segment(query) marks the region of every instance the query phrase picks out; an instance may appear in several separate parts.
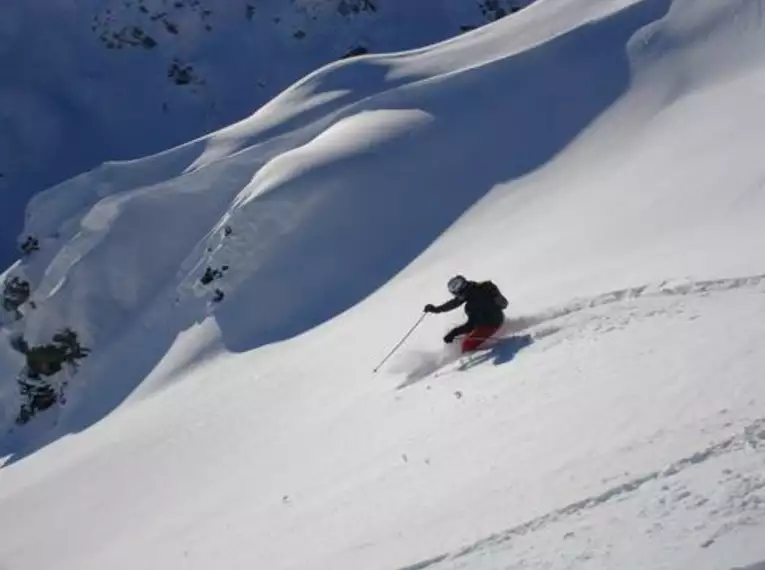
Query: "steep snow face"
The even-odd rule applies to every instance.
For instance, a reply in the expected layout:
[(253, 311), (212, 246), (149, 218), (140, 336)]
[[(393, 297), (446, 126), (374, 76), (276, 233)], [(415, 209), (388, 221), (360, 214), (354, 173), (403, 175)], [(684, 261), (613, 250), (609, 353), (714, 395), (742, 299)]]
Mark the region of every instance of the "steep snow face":
[[(339, 63), (311, 75), (246, 120), (219, 133), (145, 160), (108, 165), (37, 196), (31, 204), (26, 232), (38, 240), (41, 248), (15, 274), (34, 285), (35, 310), (27, 310), (18, 332), (34, 347), (46, 343), (63, 327), (73, 328), (87, 346), (106, 356), (140, 312), (145, 323), (173, 322), (169, 334), (205, 316), (205, 308), (192, 300), (198, 295), (227, 296), (237, 311), (232, 324), (224, 307), (217, 315), (227, 347), (237, 351), (292, 337), (348, 309), (399, 272), (465, 211), (498, 184), (527, 175), (549, 161), (627, 89), (631, 63), (624, 48), (635, 32), (661, 15), (666, 5), (648, 2), (610, 16), (602, 3), (582, 10), (529, 9), (496, 26), (512, 40), (503, 43), (481, 30), (460, 40), (410, 54)], [(540, 136), (550, 111), (566, 107), (559, 120)], [(233, 298), (239, 294), (269, 300), (268, 307)], [(620, 45), (593, 58), (590, 45)], [(518, 34), (538, 22), (546, 22), (542, 32)], [(583, 16), (594, 24), (592, 33), (577, 25)], [(225, 278), (205, 286), (204, 280), (225, 274)], [(568, 67), (577, 80), (559, 70)], [(546, 33), (554, 37), (539, 46)]]
[[(156, 156), (101, 167), (39, 195), (31, 203), (26, 230), (40, 247), (7, 273), (31, 283), (31, 301), (17, 307), (22, 317), (2, 330), (39, 346), (69, 326), (92, 351), (76, 375), (64, 370), (49, 381), (68, 397), (3, 439), (3, 453), (13, 463), (0, 471), (0, 559), (20, 568), (188, 567), (348, 568), (651, 567), (734, 568), (765, 560), (760, 536), (765, 523), (763, 405), (765, 282), (765, 167), (761, 158), (765, 88), (765, 1), (737, 0), (720, 5), (689, 0), (542, 0), (511, 18), (430, 48), (333, 64), (307, 76), (244, 121)], [(418, 317), (424, 303), (443, 300), (445, 280), (455, 272), (496, 281), (511, 301), (506, 333), (514, 335), (460, 368), (440, 346), (449, 319), (429, 316), (378, 376), (370, 371)], [(8, 425), (20, 403), (9, 380), (0, 389)], [(4, 347), (0, 363), (11, 375), (23, 365), (23, 356)]]
[(16, 256), (15, 241), (22, 224), (23, 207), (32, 194), (107, 160), (128, 159), (153, 153), (220, 128), (248, 115), (307, 72), (352, 53), (397, 51), (422, 46), (451, 37), (468, 28), (483, 25), (527, 4), (529, 0), (462, 0), (405, 2), (397, 0), (311, 0), (307, 1), (241, 0), (218, 3), (207, 0), (102, 0), (50, 2), (35, 0), (4, 5), (0, 33), (0, 63), (4, 80), (0, 88), (0, 187), (4, 211), (0, 234), (0, 266), (6, 267)]

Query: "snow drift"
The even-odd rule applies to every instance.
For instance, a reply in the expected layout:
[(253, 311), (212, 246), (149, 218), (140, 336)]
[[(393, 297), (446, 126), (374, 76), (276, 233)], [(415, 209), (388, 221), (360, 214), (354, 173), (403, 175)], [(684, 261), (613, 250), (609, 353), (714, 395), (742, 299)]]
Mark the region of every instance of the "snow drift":
[(286, 2), (271, 0), (215, 2), (211, 0), (59, 0), (52, 2), (36, 0), (4, 4), (0, 32), (0, 66), (4, 71), (4, 81), (0, 86), (0, 191), (5, 212), (0, 227), (0, 267), (5, 268), (18, 254), (14, 244), (22, 225), (23, 209), (31, 195), (107, 160), (136, 158), (212, 132), (248, 115), (312, 69), (354, 54), (383, 53), (422, 46), (453, 36), (470, 27), (481, 26), (527, 4), (529, 0), (423, 0), (414, 3), (391, 0), (301, 0)]

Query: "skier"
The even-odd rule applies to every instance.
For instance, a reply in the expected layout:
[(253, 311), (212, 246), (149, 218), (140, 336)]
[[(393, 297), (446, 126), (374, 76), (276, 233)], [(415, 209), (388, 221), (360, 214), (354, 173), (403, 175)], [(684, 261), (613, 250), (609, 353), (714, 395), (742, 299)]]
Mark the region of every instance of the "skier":
[(427, 304), (423, 310), (427, 313), (438, 313), (450, 311), (459, 307), (464, 304), (468, 321), (464, 324), (453, 328), (443, 339), (445, 343), (452, 343), (457, 336), (466, 335), (462, 342), (462, 353), (475, 351), (501, 327), (504, 321), (504, 315), (503, 311), (508, 305), (508, 301), (501, 293), (496, 285), (490, 281), (477, 282), (467, 280), (463, 275), (457, 275), (448, 280), (447, 287), (454, 298), (438, 306)]

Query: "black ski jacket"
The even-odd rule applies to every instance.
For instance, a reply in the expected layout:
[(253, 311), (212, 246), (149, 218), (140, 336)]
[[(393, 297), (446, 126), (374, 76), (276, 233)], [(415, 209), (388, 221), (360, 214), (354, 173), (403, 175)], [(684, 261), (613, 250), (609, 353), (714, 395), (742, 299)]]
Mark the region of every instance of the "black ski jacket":
[(455, 336), (467, 333), (479, 326), (500, 326), (504, 320), (504, 313), (497, 299), (498, 296), (506, 305), (506, 301), (494, 284), (488, 281), (480, 283), (469, 281), (464, 291), (458, 296), (440, 305), (433, 308), (432, 312), (439, 313), (450, 311), (464, 305), (468, 321), (455, 329), (450, 333)]

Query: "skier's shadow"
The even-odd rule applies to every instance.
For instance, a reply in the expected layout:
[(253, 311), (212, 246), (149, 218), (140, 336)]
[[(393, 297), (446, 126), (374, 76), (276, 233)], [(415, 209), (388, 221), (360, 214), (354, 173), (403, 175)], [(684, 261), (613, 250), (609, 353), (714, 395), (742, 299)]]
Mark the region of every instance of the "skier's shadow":
[(460, 369), (465, 370), (484, 362), (490, 361), (496, 366), (502, 365), (511, 362), (522, 349), (534, 343), (533, 336), (529, 334), (515, 335), (495, 341), (491, 347), (486, 352), (468, 360)]
[[(459, 366), (457, 370), (464, 371), (485, 362), (490, 361), (496, 366), (502, 365), (511, 362), (520, 351), (534, 342), (532, 335), (528, 334), (516, 335), (494, 341), (491, 347), (470, 357), (465, 363)], [(429, 363), (409, 373), (404, 381), (396, 389), (401, 389), (428, 379), (438, 379), (440, 369), (454, 360), (441, 363)]]

